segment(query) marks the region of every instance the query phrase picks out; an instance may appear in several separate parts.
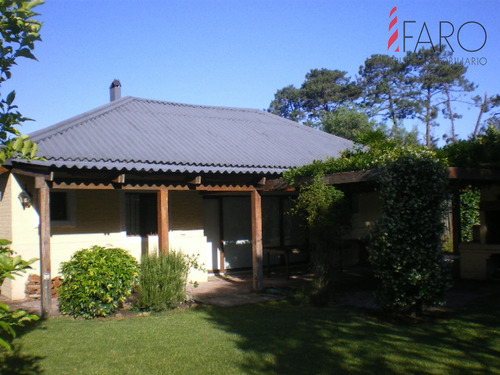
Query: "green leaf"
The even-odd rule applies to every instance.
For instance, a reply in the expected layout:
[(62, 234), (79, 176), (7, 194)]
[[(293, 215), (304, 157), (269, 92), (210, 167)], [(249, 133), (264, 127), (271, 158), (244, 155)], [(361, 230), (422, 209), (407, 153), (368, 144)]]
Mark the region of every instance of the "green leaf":
[(19, 137), (15, 139), (12, 145), (13, 150), (17, 151), (21, 151), (24, 144), (24, 139), (21, 137)]
[(29, 48), (22, 48), (16, 52), (16, 57), (23, 57), (28, 58), (33, 60), (37, 60), (35, 56), (34, 56)]
[(5, 350), (10, 351), (12, 348), (10, 344), (6, 341), (0, 337), (0, 346), (4, 348)]
[(6, 102), (10, 107), (15, 99), (16, 93), (17, 92), (13, 91), (9, 93), (6, 99)]
[(4, 239), (0, 239), (0, 246), (3, 247), (11, 244), (12, 242), (8, 240)]
[(3, 303), (0, 303), (0, 309), (4, 311), (5, 312), (10, 312), (10, 308), (7, 304)]
[(26, 4), (26, 8), (29, 10), (30, 10), (37, 6), (41, 5), (45, 3), (45, 1), (41, 0), (32, 0)]

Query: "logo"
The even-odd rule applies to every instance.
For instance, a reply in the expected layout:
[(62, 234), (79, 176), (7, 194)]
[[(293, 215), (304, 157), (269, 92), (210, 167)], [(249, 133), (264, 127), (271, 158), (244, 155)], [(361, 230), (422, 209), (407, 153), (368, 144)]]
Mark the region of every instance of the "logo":
[[(393, 16), (395, 17), (390, 20), (389, 27), (389, 32), (396, 26), (389, 38), (387, 50), (388, 50), (388, 52), (391, 47), (397, 40), (398, 39), (397, 16)], [(389, 17), (390, 19), (397, 10), (397, 7), (394, 7), (391, 11)], [(399, 52), (399, 43), (394, 51), (395, 52)]]
[(398, 26), (397, 8), (396, 6), (391, 9), (389, 16), (389, 36), (387, 46), (387, 51), (400, 52), (400, 44), (402, 44), (402, 52), (412, 51), (415, 52), (422, 47), (436, 49), (440, 49), (445, 48), (452, 52), (475, 53), (479, 52), (486, 44), (488, 37), (486, 29), (479, 21), (471, 20), (459, 25), (447, 20), (442, 20), (438, 23), (434, 25), (428, 24), (426, 22), (420, 23), (415, 20), (403, 20), (402, 25), (402, 38), (399, 37)]

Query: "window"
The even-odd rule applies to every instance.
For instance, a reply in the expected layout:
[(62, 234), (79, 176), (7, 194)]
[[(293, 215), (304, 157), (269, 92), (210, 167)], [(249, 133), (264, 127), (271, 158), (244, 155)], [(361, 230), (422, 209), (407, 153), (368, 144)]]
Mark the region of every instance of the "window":
[(55, 192), (50, 192), (50, 212), (51, 224), (55, 226), (74, 226), (75, 224), (74, 205), (75, 207), (74, 198), (74, 192), (64, 192), (59, 191)]
[(262, 200), (263, 232), (264, 247), (293, 246), (301, 246), (304, 242), (304, 233), (301, 220), (299, 216), (291, 214), (295, 202), (288, 196), (265, 196)]
[(157, 234), (158, 230), (157, 217), (157, 197), (155, 193), (128, 193), (125, 195), (126, 203), (125, 201), (126, 209), (126, 229), (127, 235), (136, 235), (145, 236), (151, 234)]

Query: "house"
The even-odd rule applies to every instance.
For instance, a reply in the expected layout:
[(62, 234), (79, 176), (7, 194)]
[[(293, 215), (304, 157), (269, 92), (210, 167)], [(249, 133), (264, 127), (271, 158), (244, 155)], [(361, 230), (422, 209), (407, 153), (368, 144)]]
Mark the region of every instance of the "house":
[[(454, 194), (454, 205), (456, 212), (454, 216), (458, 218), (460, 214), (460, 204), (459, 193), (466, 188), (474, 187), (479, 190), (480, 196), (479, 214), (480, 218), (479, 225), (475, 226), (472, 242), (460, 242), (460, 231), (454, 230), (455, 241), (460, 259), (460, 276), (465, 279), (484, 280), (500, 280), (500, 170), (488, 169), (449, 168), (450, 187)], [(459, 221), (454, 227), (459, 228)]]
[[(475, 280), (500, 280), (500, 170), (457, 167), (448, 167), (448, 174), (450, 197), (450, 211), (446, 221), (447, 232), (453, 244), (453, 258), (458, 258), (456, 273), (460, 278)], [(380, 218), (381, 203), (375, 189), (375, 182), (379, 179), (380, 170), (364, 170), (339, 173), (325, 176), (325, 183), (341, 188), (349, 194), (353, 203), (349, 238), (353, 240), (367, 238), (369, 234), (371, 225)], [(470, 242), (463, 242), (461, 236), (460, 195), (467, 189), (472, 188), (478, 189), (480, 196), (479, 210), (480, 222), (475, 228), (474, 239)], [(359, 251), (351, 251), (349, 256), (358, 257), (352, 263), (358, 261), (363, 254)]]
[[(145, 253), (175, 249), (196, 256), (208, 271), (218, 272), (245, 267), (253, 267), (255, 286), (257, 290), (262, 279), (263, 247), (280, 248), (297, 245), (300, 239), (293, 220), (285, 215), (295, 191), (283, 185), (280, 177), (287, 169), (308, 164), (315, 160), (338, 156), (340, 152), (353, 146), (352, 142), (285, 119), (260, 110), (182, 104), (121, 96), (121, 84), (115, 79), (110, 88), (110, 103), (32, 134), (31, 138), (39, 145), (38, 155), (46, 160), (9, 160), (3, 167), (0, 176), (0, 237), (12, 240), (12, 248), (25, 259), (38, 258), (33, 271), (48, 280), (58, 273), (61, 262), (68, 260), (75, 251), (95, 244), (125, 248), (138, 259)], [(4, 282), (1, 293), (12, 299), (25, 298), (26, 275)], [(207, 272), (199, 271), (189, 277), (199, 281), (207, 280)]]

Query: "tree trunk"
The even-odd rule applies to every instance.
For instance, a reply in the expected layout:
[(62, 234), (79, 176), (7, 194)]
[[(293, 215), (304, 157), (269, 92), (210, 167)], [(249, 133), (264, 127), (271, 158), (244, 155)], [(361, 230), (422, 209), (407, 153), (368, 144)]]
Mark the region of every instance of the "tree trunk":
[(425, 137), (426, 141), (426, 145), (429, 149), (432, 145), (431, 138), (431, 108), (431, 90), (427, 88), (426, 109), (425, 121), (426, 123), (426, 135)]
[(451, 103), (449, 88), (449, 84), (444, 84), (444, 89), (446, 97), (446, 104), (450, 119), (451, 124), (450, 135), (452, 143), (456, 142), (455, 128), (454, 121), (454, 114), (452, 110)]
[(388, 98), (389, 102), (389, 111), (390, 117), (392, 121), (391, 137), (394, 138), (396, 135), (398, 126), (394, 108), (394, 102), (390, 94)]
[(480, 107), (480, 109), (473, 134), (473, 138), (476, 138), (479, 132), (481, 118), (483, 113), (486, 111), (487, 103), (488, 99), (487, 98), (487, 93), (485, 93), (484, 98), (484, 100)]

